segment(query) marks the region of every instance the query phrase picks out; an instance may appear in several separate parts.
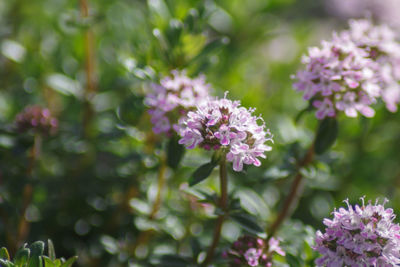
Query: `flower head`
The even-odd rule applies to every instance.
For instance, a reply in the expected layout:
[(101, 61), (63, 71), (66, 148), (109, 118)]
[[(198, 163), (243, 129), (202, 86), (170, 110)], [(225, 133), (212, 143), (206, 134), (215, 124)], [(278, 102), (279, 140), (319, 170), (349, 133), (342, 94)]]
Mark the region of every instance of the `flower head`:
[(313, 106), (317, 109), (316, 116), (319, 119), (336, 116), (338, 112), (342, 111), (349, 117), (356, 117), (359, 113), (367, 117), (372, 117), (375, 113), (371, 106), (381, 97), (390, 111), (395, 111), (400, 100), (400, 87), (398, 83), (400, 79), (400, 44), (395, 40), (393, 32), (387, 26), (374, 26), (367, 20), (351, 20), (349, 30), (334, 34), (331, 41), (323, 41), (320, 48), (316, 47), (310, 48), (308, 55), (303, 57), (302, 63), (306, 65), (306, 69), (299, 71), (294, 77), (296, 81), (293, 86), (299, 91), (303, 91), (305, 100), (310, 100)]
[(174, 70), (171, 77), (166, 77), (161, 80), (160, 84), (152, 84), (152, 91), (148, 93), (145, 99), (145, 103), (150, 107), (149, 113), (151, 116), (151, 121), (153, 125), (153, 130), (156, 134), (165, 133), (169, 133), (174, 130), (178, 132), (177, 123), (179, 118), (185, 115), (189, 110), (194, 109), (197, 104), (207, 98), (210, 86), (206, 84), (204, 76), (201, 76), (194, 79), (187, 78), (185, 71), (181, 71)]
[(225, 97), (222, 99), (208, 99), (208, 101), (198, 105), (197, 110), (188, 112), (187, 117), (180, 120), (180, 125), (181, 129), (179, 133), (182, 137), (179, 141), (180, 144), (184, 144), (187, 148), (192, 149), (198, 146), (208, 150), (212, 149), (216, 150), (223, 148), (227, 152), (226, 157), (228, 161), (233, 162), (233, 169), (240, 172), (243, 168), (243, 164), (259, 166), (261, 163), (258, 157), (265, 158), (265, 152), (273, 149), (264, 143), (267, 141), (272, 141), (272, 137), (268, 129), (266, 131), (264, 121), (261, 125), (257, 122), (263, 120), (259, 117), (252, 115), (254, 109), (248, 109), (241, 107), (239, 101), (231, 101)]
[(284, 256), (285, 252), (279, 247), (279, 242), (276, 238), (271, 238), (267, 244), (263, 239), (251, 236), (242, 236), (236, 241), (232, 245), (230, 249), (224, 253), (224, 257), (228, 259), (230, 267), (255, 266), (270, 267), (272, 266), (272, 257), (274, 253)]
[(16, 122), (17, 128), (19, 132), (24, 132), (31, 131), (45, 135), (53, 134), (57, 131), (58, 125), (58, 120), (51, 115), (49, 109), (38, 106), (28, 106), (21, 112), (16, 116)]
[(360, 266), (372, 266), (376, 267), (397, 266), (400, 262), (400, 225), (393, 223), (395, 216), (392, 209), (385, 209), (384, 205), (387, 201), (386, 199), (383, 204), (378, 204), (377, 200), (374, 205), (369, 201), (366, 206), (362, 197), (362, 206), (351, 206), (347, 200), (345, 201), (348, 207), (347, 209), (341, 208), (333, 212), (333, 219), (323, 219), (326, 226), (325, 233), (317, 230), (316, 237), (316, 246), (313, 248), (323, 255), (315, 261), (317, 266)]

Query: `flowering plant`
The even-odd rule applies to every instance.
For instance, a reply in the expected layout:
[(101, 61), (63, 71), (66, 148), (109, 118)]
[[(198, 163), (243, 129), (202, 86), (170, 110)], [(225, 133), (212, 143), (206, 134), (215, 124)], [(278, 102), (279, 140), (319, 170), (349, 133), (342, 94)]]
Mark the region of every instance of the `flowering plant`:
[[(323, 1), (265, 0), (238, 1), (126, 0), (119, 1), (83, 0), (76, 1), (58, 0), (21, 1), (0, 1), (0, 205), (0, 244), (0, 267), (68, 267), (74, 260), (57, 259), (49, 243), (49, 254), (43, 255), (44, 243), (23, 244), (39, 239), (52, 238), (60, 254), (68, 258), (78, 255), (75, 265), (89, 267), (273, 267), (335, 266), (340, 267), (399, 266), (398, 229), (394, 215), (400, 208), (400, 134), (399, 114), (394, 113), (399, 106), (400, 32), (379, 23), (400, 17), (395, 11), (399, 0), (337, 0), (342, 7), (360, 1), (360, 6), (351, 8), (365, 19), (350, 21), (347, 26), (323, 12)], [(335, 203), (344, 196), (352, 199), (361, 195), (392, 198), (393, 212), (383, 202), (349, 205), (330, 214)], [(297, 64), (303, 52), (303, 64)], [(311, 43), (318, 47), (306, 49)], [(293, 80), (289, 74), (297, 72)]]

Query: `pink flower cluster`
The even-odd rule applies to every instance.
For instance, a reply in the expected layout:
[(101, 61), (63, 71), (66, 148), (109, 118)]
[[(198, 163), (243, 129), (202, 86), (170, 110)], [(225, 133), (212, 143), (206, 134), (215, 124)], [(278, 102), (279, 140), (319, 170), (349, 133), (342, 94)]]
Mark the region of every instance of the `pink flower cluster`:
[(223, 99), (208, 99), (208, 101), (198, 105), (197, 110), (189, 112), (186, 117), (180, 120), (180, 125), (181, 129), (179, 133), (182, 137), (179, 141), (180, 144), (184, 144), (187, 148), (192, 149), (198, 146), (207, 150), (224, 148), (227, 153), (226, 157), (228, 161), (233, 162), (233, 169), (240, 172), (243, 168), (243, 164), (259, 166), (262, 165), (258, 157), (265, 158), (265, 152), (273, 149), (264, 142), (273, 140), (269, 130), (265, 130), (265, 124), (258, 125), (258, 122), (261, 118), (252, 115), (254, 108), (249, 110), (240, 106), (240, 102), (226, 99), (226, 94)]
[(18, 131), (22, 133), (32, 130), (31, 131), (45, 135), (53, 134), (57, 131), (58, 125), (58, 120), (51, 115), (49, 109), (38, 106), (28, 106), (21, 112), (16, 116), (16, 123)]
[(208, 97), (210, 86), (205, 83), (205, 78), (201, 76), (194, 79), (187, 77), (185, 72), (174, 70), (172, 73), (172, 77), (166, 77), (161, 80), (159, 84), (152, 84), (152, 91), (148, 93), (145, 99), (145, 102), (150, 108), (149, 112), (151, 116), (151, 121), (153, 125), (153, 130), (156, 134), (165, 133), (171, 133), (172, 130), (178, 131), (176, 122), (190, 110), (195, 108), (196, 105)]
[(378, 204), (377, 200), (373, 206), (370, 201), (365, 207), (364, 198), (362, 198), (362, 206), (355, 205), (353, 208), (346, 199), (348, 209), (342, 208), (333, 212), (333, 219), (324, 219), (324, 223), (327, 227), (324, 233), (317, 231), (316, 238), (316, 246), (313, 248), (323, 255), (316, 260), (316, 266), (336, 267), (343, 266), (361, 267), (365, 266), (382, 267), (396, 266), (400, 264), (400, 225), (392, 223), (395, 217), (392, 209), (385, 209), (384, 205), (387, 201), (386, 199), (383, 204)]
[(350, 117), (355, 117), (360, 113), (367, 117), (372, 117), (375, 113), (371, 106), (380, 98), (385, 102), (388, 109), (393, 112), (397, 110), (397, 105), (400, 101), (400, 45), (395, 39), (395, 34), (386, 26), (374, 26), (367, 20), (351, 20), (349, 29), (338, 34), (334, 34), (331, 41), (322, 41), (322, 48), (314, 47), (309, 49), (308, 55), (303, 57), (302, 63), (306, 65), (306, 69), (298, 72), (294, 77), (297, 81), (293, 84), (297, 90), (304, 92), (304, 100), (310, 100), (317, 110), (316, 116), (319, 120), (328, 117), (335, 117), (340, 110)]
[(280, 248), (278, 240), (273, 238), (269, 239), (268, 246), (263, 239), (251, 236), (242, 236), (236, 241), (232, 244), (231, 249), (223, 253), (224, 258), (228, 259), (230, 267), (254, 266), (271, 267), (272, 265), (272, 257), (274, 253), (284, 256), (285, 252)]

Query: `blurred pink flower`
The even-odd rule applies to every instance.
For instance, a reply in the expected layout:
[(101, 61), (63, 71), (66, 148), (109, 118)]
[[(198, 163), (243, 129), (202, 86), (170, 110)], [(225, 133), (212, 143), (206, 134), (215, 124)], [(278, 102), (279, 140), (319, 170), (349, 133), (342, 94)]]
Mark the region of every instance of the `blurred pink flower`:
[(55, 134), (58, 128), (58, 120), (52, 116), (49, 109), (45, 108), (36, 105), (34, 106), (28, 106), (21, 112), (16, 116), (16, 122), (17, 128), (19, 132), (24, 132), (31, 131), (45, 135)]
[(267, 244), (263, 239), (257, 237), (249, 236), (243, 236), (233, 243), (229, 251), (224, 251), (223, 257), (229, 261), (229, 267), (255, 266), (259, 266), (268, 267), (272, 266), (272, 258), (275, 253), (283, 256), (286, 254), (279, 245), (279, 240), (272, 237)]
[(171, 77), (166, 77), (161, 80), (159, 84), (152, 83), (152, 91), (148, 93), (145, 99), (145, 103), (150, 107), (149, 113), (151, 116), (151, 121), (153, 125), (153, 130), (156, 134), (165, 133), (170, 133), (171, 130), (179, 131), (178, 126), (178, 120), (190, 110), (195, 108), (196, 105), (208, 97), (210, 85), (206, 84), (204, 76), (202, 76), (192, 79), (186, 76), (186, 72), (174, 70)]

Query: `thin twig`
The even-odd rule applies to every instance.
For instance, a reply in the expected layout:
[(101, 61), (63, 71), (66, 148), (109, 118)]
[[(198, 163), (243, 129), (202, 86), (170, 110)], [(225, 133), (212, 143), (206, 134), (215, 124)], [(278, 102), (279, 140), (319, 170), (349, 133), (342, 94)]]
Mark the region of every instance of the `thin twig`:
[(149, 217), (152, 221), (154, 219), (158, 212), (161, 206), (162, 196), (162, 192), (164, 188), (165, 182), (165, 175), (167, 167), (166, 162), (165, 156), (161, 154), (160, 159), (160, 167), (158, 175), (158, 182), (156, 199), (155, 200), (151, 211)]
[[(26, 212), (28, 208), (32, 201), (33, 193), (34, 189), (31, 181), (28, 181), (24, 187), (23, 192), (23, 196), (22, 207), (19, 220), (16, 238), (14, 245), (14, 252), (21, 243), (25, 241), (29, 233), (30, 226), (28, 221), (26, 219)], [(41, 138), (40, 134), (35, 134), (33, 146), (31, 150), (29, 164), (26, 173), (27, 177), (31, 180), (32, 178), (35, 165), (40, 153), (41, 143)]]
[(300, 169), (308, 165), (313, 161), (314, 155), (314, 143), (312, 143), (306, 154), (302, 160), (298, 163), (297, 167), (297, 171), (291, 187), (288, 195), (285, 201), (282, 209), (278, 216), (272, 225), (267, 231), (268, 234), (267, 241), (274, 235), (285, 219), (292, 212), (294, 208), (297, 204), (303, 184), (303, 176), (300, 171)]
[(223, 223), (226, 217), (227, 208), (228, 204), (228, 183), (227, 176), (226, 159), (226, 155), (223, 155), (220, 162), (220, 183), (221, 195), (219, 205), (223, 213), (219, 215), (215, 226), (214, 231), (213, 239), (211, 245), (208, 250), (206, 257), (203, 263), (204, 266), (207, 266), (213, 259), (215, 252), (215, 250), (219, 242), (221, 234)]
[[(90, 99), (97, 90), (97, 85), (95, 73), (95, 63), (94, 40), (94, 36), (93, 32), (89, 25), (85, 32), (85, 64), (86, 84), (86, 88), (84, 92), (85, 107), (84, 111), (83, 120), (83, 124), (85, 133), (85, 137), (90, 135), (90, 126), (93, 115), (94, 112), (90, 103)], [(87, 19), (89, 16), (89, 7), (88, 0), (80, 0), (80, 5), (81, 15), (83, 19)]]
[[(162, 198), (162, 193), (164, 189), (166, 180), (165, 173), (166, 175), (167, 166), (166, 159), (164, 154), (160, 155), (160, 164), (159, 168), (158, 177), (157, 194), (154, 202), (153, 203), (151, 210), (148, 216), (150, 220), (154, 220), (161, 206)], [(138, 247), (147, 243), (150, 239), (153, 231), (151, 230), (146, 230), (148, 231), (144, 231), (140, 232), (137, 238), (135, 243), (132, 247), (132, 250), (135, 251), (137, 247)]]

